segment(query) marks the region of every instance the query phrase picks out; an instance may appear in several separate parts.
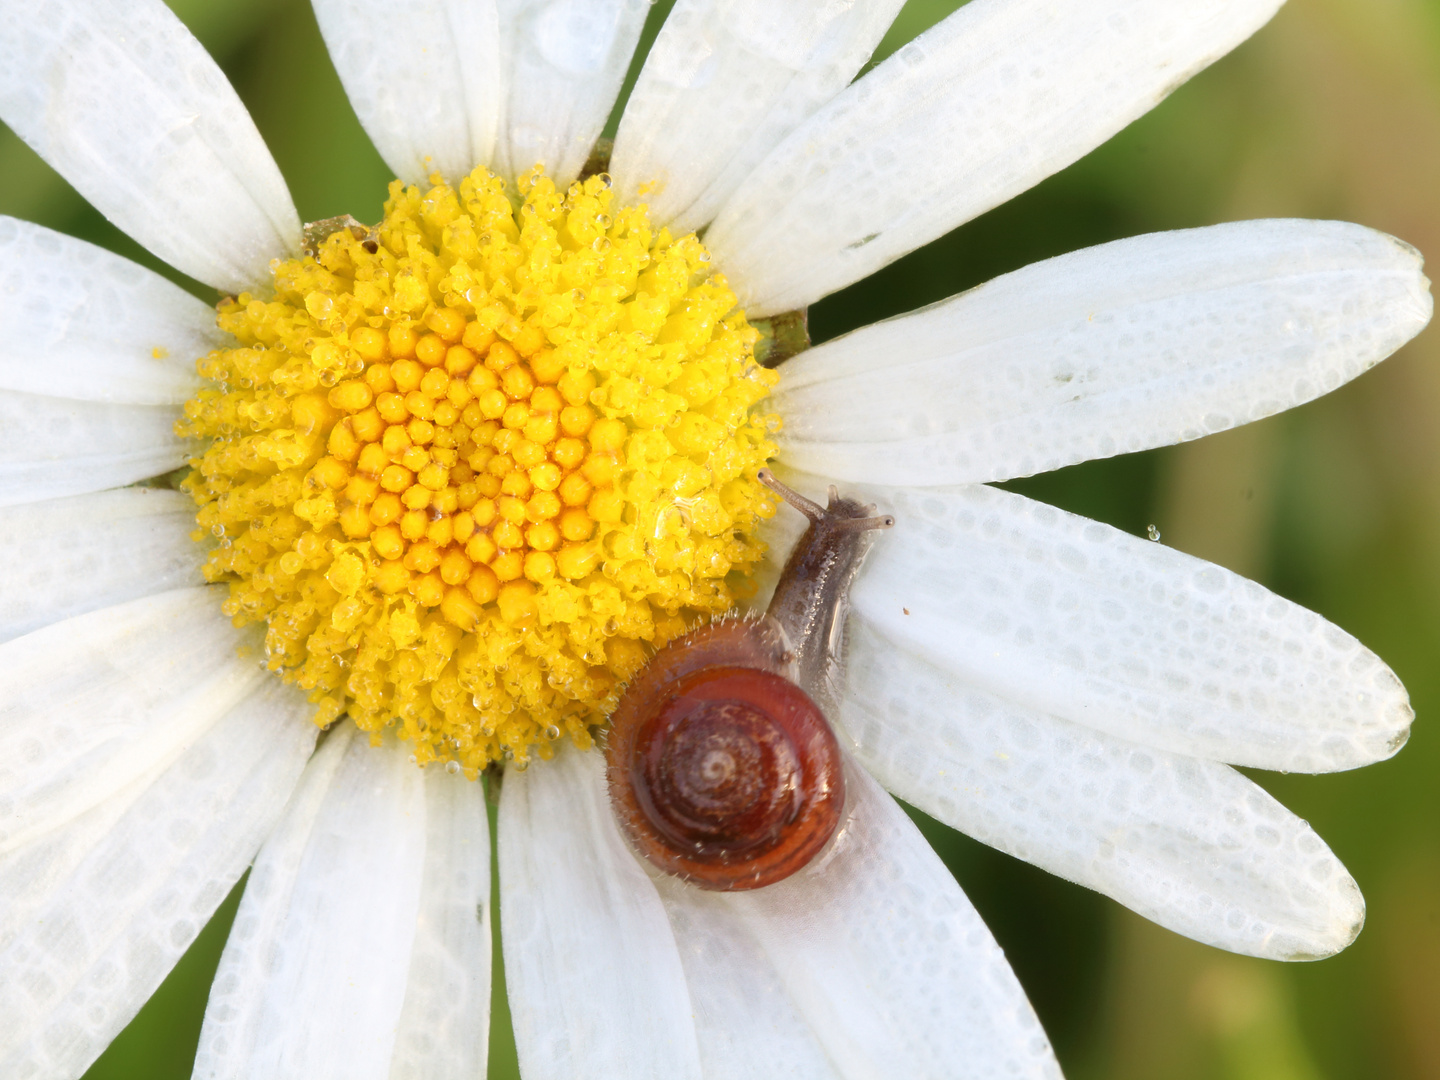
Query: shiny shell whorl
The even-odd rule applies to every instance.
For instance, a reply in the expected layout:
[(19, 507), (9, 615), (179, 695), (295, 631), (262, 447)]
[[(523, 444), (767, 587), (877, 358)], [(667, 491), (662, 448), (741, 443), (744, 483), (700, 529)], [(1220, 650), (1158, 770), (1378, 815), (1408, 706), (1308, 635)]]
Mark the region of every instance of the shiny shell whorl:
[(827, 843), (838, 825), (844, 802), (843, 765), (838, 745), (820, 709), (789, 677), (794, 664), (783, 634), (773, 621), (724, 620), (688, 634), (661, 650), (630, 685), (616, 710), (606, 751), (611, 799), (623, 828), (638, 851), (659, 868), (708, 890), (754, 889), (785, 878), (810, 861)]

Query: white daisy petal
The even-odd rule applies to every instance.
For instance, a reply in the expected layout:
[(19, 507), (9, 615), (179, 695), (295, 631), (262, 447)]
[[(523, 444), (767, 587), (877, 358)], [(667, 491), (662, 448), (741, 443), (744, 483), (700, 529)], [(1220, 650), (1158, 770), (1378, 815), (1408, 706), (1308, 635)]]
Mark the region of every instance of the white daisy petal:
[(0, 643), (77, 615), (189, 585), (202, 585), (203, 548), (189, 539), (195, 520), (195, 504), (186, 494), (162, 489), (128, 488), (12, 507), (0, 512), (0, 567), (12, 568), (0, 592)]
[[(846, 771), (851, 815), (829, 850), (791, 878), (751, 893), (691, 895), (687, 907), (724, 909), (765, 953), (787, 996), (841, 1076), (852, 1079), (954, 1075), (955, 1063), (964, 1061), (966, 1077), (1060, 1077), (1060, 1072), (1038, 1020), (997, 944), (948, 871), (900, 808), (859, 768)], [(729, 985), (735, 996), (750, 992), (743, 981)]]
[(108, 4), (77, 0), (51, 0), (42, 8), (9, 5), (0, 16), (0, 117), (110, 220), (172, 266), (221, 290), (236, 293), (268, 279), (268, 262), (300, 250), (300, 224), (282, 177), (243, 105), (213, 60), (160, 0), (132, 0)]
[(502, 94), (498, 16), (495, 0), (445, 0), (438, 4), (422, 0), (313, 0), (315, 14), (331, 56), (350, 101), (367, 133), (390, 168), (406, 183), (422, 184), (434, 170), (455, 184), (478, 164), (488, 164), (493, 158)]
[(810, 0), (680, 0), (665, 21), (631, 94), (617, 134), (611, 168), (623, 203), (648, 202), (651, 220), (681, 234), (705, 225), (746, 177), (787, 134), (844, 87), (867, 60), (901, 5), (901, 0), (851, 4), (817, 4)]
[(606, 122), (620, 88), (650, 6), (647, 0), (498, 0), (501, 57), (506, 60), (504, 98), (494, 170), (511, 178), (540, 163), (561, 190), (577, 176)]
[(266, 676), (262, 667), (238, 655), (235, 629), (220, 610), (216, 591), (201, 586), (147, 597), (57, 623), (0, 646), (0, 855), (71, 820), (145, 776), (169, 765)]
[(1186, 80), (1248, 37), (1270, 18), (1282, 0), (1074, 0), (1061, 4), (1039, 4), (1026, 0), (975, 0), (906, 46), (834, 99), (777, 147), (723, 206), (705, 239), (751, 316), (800, 308), (856, 280), (1014, 196), (1079, 158), (1149, 109)]
[(564, 1080), (581, 1075), (637, 1080), (697, 1080), (702, 1074), (684, 975), (664, 908), (652, 883), (621, 837), (607, 799), (602, 755), (568, 748), (527, 771), (506, 770), (499, 811), (498, 860), (506, 976), (521, 1072), (529, 1080)]
[(1335, 953), (1353, 941), (1364, 919), (1364, 903), (1353, 880), (1310, 827), (1243, 776), (1226, 766), (1143, 747), (996, 697), (910, 651), (908, 642), (898, 641), (863, 619), (852, 623), (846, 697), (836, 721), (855, 740), (858, 756), (880, 782), (903, 798), (969, 835), (1072, 881), (1103, 892), (1161, 925), (1211, 945), (1271, 959), (1312, 959)]
[(657, 877), (654, 881), (666, 908), (687, 981), (702, 1069), (707, 1080), (772, 1076), (808, 1080), (839, 1080), (846, 1075), (826, 1056), (825, 1050), (791, 1000), (776, 966), (747, 928), (744, 920), (721, 897), (691, 888), (673, 878)]
[(184, 464), (195, 447), (173, 434), (177, 414), (174, 407), (92, 402), (0, 390), (0, 506), (9, 506), (122, 486), (167, 472)]
[(64, 827), (0, 859), (0, 968), (6, 975), (0, 982), (0, 1075), (45, 1080), (68, 1080), (81, 1074), (136, 1013), (187, 948), (238, 879), (274, 823), (312, 748), (316, 729), (305, 718), (312, 707), (292, 689), (268, 679), (162, 773), (137, 783)]
[[(475, 1028), (488, 1025), (488, 971), (453, 969), (477, 954), (476, 936), (483, 932), (488, 842), (478, 835), (488, 829), (478, 789), (453, 796), (430, 778), (410, 761), (409, 747), (393, 740), (375, 748), (348, 723), (335, 729), (317, 753), (278, 826), (257, 859), (212, 988), (193, 1075), (208, 1078), (291, 1075), (366, 1078), (463, 1075), (483, 1062), (483, 1042), (477, 1059)], [(435, 949), (441, 941), (459, 945), (459, 952), (438, 964)], [(426, 1034), (414, 1025), (429, 1015), (440, 1025)], [(453, 985), (458, 995), (446, 1004), (435, 999)], [(411, 977), (435, 982), (410, 986)]]
[(856, 481), (921, 485), (1004, 479), (1051, 470), (1082, 461), (1193, 439), (1283, 411), (1332, 390), (1390, 355), (1425, 326), (1433, 309), (1418, 251), (1383, 234), (1349, 223), (1273, 220), (1244, 222), (1126, 239), (1037, 263), (922, 311), (862, 329), (788, 360), (775, 406), (787, 420), (778, 440), (783, 458), (795, 467)]
[(876, 543), (852, 592), (854, 614), (965, 685), (1145, 746), (1236, 764), (1283, 771), (1324, 772), (1353, 768), (1391, 756), (1404, 744), (1413, 715), (1403, 686), (1382, 661), (1343, 630), (1252, 582), (1191, 556), (1011, 493), (978, 485), (950, 490), (870, 489), (849, 484), (847, 493), (880, 502), (897, 517), (896, 528)]
[(484, 1077), (487, 1063), (491, 984), (490, 855), (488, 820), (482, 785), (432, 766), (425, 770), (426, 824), (425, 853), (418, 920), (406, 988), (389, 1074), (390, 1080), (473, 1080)]
[(182, 404), (199, 386), (194, 361), (222, 343), (212, 308), (153, 272), (95, 246), (27, 222), (0, 216), (0, 388), (75, 399), (144, 404)]

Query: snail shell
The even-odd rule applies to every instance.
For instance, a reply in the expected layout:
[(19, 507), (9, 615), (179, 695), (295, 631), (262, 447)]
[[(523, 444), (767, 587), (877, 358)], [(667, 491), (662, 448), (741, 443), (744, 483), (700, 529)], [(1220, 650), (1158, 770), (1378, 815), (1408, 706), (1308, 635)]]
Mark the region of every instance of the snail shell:
[(763, 469), (760, 477), (812, 520), (789, 560), (763, 619), (724, 619), (686, 634), (660, 650), (629, 684), (614, 713), (606, 749), (610, 800), (620, 822), (635, 849), (657, 867), (708, 890), (754, 889), (786, 878), (815, 858), (836, 832), (844, 805), (843, 757), (817, 698), (833, 702), (848, 591), (873, 531), (894, 521), (831, 491), (830, 506), (823, 508), (788, 490)]

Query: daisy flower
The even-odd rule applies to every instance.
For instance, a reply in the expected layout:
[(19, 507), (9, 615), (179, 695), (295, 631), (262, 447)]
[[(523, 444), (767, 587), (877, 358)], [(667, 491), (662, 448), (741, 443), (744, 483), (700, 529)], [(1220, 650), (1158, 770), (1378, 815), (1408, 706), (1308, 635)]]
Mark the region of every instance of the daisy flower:
[[(1359, 889), (1314, 832), (1231, 766), (1327, 772), (1387, 758), (1404, 742), (1412, 714), (1402, 687), (1380, 660), (1337, 627), (1222, 569), (985, 484), (1183, 440), (1270, 415), (1333, 389), (1390, 354), (1428, 322), (1431, 302), (1415, 251), (1358, 225), (1255, 221), (1125, 240), (1039, 263), (934, 306), (782, 359), (810, 304), (1007, 199), (1080, 157), (1265, 23), (1277, 0), (975, 0), (856, 80), (900, 1), (679, 0), (629, 100), (606, 173), (587, 165), (647, 15), (642, 0), (315, 0), (320, 26), (359, 118), (396, 176), (382, 223), (302, 223), (252, 121), (212, 61), (159, 0), (56, 0), (0, 12), (0, 116), (117, 226), (222, 297), (217, 311), (127, 260), (22, 221), (0, 219), (0, 748), (0, 1074), (77, 1077), (134, 1014), (249, 865), (254, 866), (209, 999), (195, 1076), (479, 1076), (485, 1070), (490, 992), (490, 853), (480, 769), (503, 767), (498, 856), (508, 987), (524, 1076), (1058, 1076), (1050, 1046), (992, 936), (886, 788), (953, 826), (1219, 948), (1287, 960), (1325, 956), (1349, 944), (1364, 918)], [(770, 460), (801, 491), (838, 487), (895, 515), (855, 583), (833, 723), (849, 758), (846, 817), (824, 853), (790, 878), (746, 893), (705, 893), (636, 859), (611, 814), (595, 733), (650, 653), (710, 616), (762, 603), (800, 524), (756, 478)]]

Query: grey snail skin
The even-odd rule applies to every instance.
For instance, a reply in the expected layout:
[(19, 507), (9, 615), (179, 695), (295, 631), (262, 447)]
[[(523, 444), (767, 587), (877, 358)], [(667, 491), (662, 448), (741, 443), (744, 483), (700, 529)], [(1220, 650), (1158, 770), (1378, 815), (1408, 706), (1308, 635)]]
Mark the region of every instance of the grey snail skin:
[(787, 562), (766, 613), (760, 618), (725, 618), (683, 635), (662, 648), (630, 682), (612, 716), (606, 749), (609, 798), (622, 828), (636, 851), (659, 869), (707, 890), (725, 891), (754, 889), (780, 881), (802, 868), (826, 846), (840, 822), (845, 802), (843, 756), (823, 709), (835, 703), (849, 590), (876, 530), (893, 526), (894, 520), (831, 489), (824, 508), (791, 490), (763, 468), (757, 476), (811, 521)]

